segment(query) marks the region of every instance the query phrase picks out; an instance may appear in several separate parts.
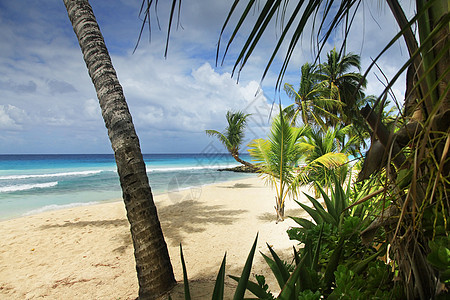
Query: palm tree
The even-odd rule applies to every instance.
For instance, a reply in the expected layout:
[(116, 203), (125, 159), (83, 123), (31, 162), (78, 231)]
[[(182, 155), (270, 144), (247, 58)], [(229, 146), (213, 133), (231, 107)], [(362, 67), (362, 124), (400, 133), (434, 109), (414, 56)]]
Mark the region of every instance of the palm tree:
[(323, 87), (319, 85), (316, 67), (309, 63), (305, 63), (301, 69), (301, 77), (298, 91), (295, 90), (292, 84), (285, 83), (284, 90), (289, 97), (294, 100), (294, 103), (285, 108), (286, 115), (292, 120), (291, 125), (295, 124), (300, 113), (301, 116), (301, 120), (304, 125), (312, 125), (319, 126), (326, 129), (326, 125), (323, 119), (337, 119), (337, 116), (327, 111), (324, 107), (335, 106), (328, 102), (337, 102), (333, 99), (330, 99), (322, 96), (323, 92)]
[[(333, 180), (332, 174), (339, 175), (340, 179), (344, 179), (349, 170), (347, 164), (349, 155), (354, 154), (354, 150), (359, 146), (359, 140), (357, 135), (349, 136), (349, 132), (351, 132), (351, 125), (344, 127), (340, 126), (333, 128), (329, 127), (326, 131), (312, 128), (305, 133), (299, 144), (300, 151), (303, 152), (302, 159), (306, 164), (300, 168), (299, 176), (301, 184), (310, 184), (317, 183), (326, 190), (331, 187)], [(316, 191), (316, 198), (321, 194), (315, 185)]]
[(227, 121), (228, 125), (225, 129), (224, 133), (214, 130), (205, 130), (206, 134), (212, 136), (216, 136), (219, 140), (227, 149), (236, 161), (252, 169), (256, 169), (254, 165), (246, 161), (242, 160), (239, 156), (239, 151), (242, 144), (245, 136), (244, 131), (247, 124), (247, 119), (251, 114), (245, 114), (240, 111), (235, 112), (227, 111), (226, 116)]
[(96, 90), (105, 123), (114, 153), (126, 208), (133, 242), (139, 286), (139, 299), (156, 299), (171, 289), (176, 284), (166, 244), (163, 236), (149, 184), (145, 165), (138, 140), (122, 89), (117, 77), (101, 33), (90, 5), (87, 0), (64, 0), (68, 15), (79, 42), (88, 71)]
[[(348, 72), (352, 68), (360, 69), (360, 56), (350, 53), (342, 56), (334, 49), (327, 54), (327, 61), (319, 65), (317, 74), (316, 75), (321, 82), (323, 88), (324, 96), (331, 100), (336, 100), (326, 108), (334, 115), (340, 114), (340, 119), (346, 124), (350, 124), (357, 114), (357, 100), (363, 97), (362, 89), (366, 83), (361, 74), (354, 72)], [(329, 122), (334, 126), (338, 124), (335, 119), (330, 119)]]
[(249, 152), (259, 169), (261, 174), (276, 190), (276, 204), (275, 208), (277, 215), (277, 221), (284, 221), (284, 213), (285, 201), (288, 195), (296, 196), (299, 182), (296, 173), (298, 163), (302, 153), (300, 150), (298, 142), (308, 129), (307, 126), (298, 128), (290, 126), (289, 121), (282, 109), (280, 105), (280, 113), (273, 121), (269, 139), (257, 139), (252, 141), (249, 145)]

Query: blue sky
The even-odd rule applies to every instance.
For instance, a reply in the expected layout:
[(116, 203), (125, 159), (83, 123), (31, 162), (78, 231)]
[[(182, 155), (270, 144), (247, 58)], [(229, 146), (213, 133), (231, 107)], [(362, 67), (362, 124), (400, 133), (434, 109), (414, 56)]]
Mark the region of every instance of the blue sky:
[[(212, 147), (223, 152), (223, 147), (204, 134), (205, 129), (221, 130), (226, 126), (225, 117), (226, 110), (242, 110), (253, 114), (246, 139), (264, 137), (269, 125), (267, 121), (274, 94), (279, 59), (261, 84), (260, 79), (277, 34), (274, 28), (264, 37), (242, 73), (238, 84), (230, 75), (233, 61), (239, 48), (239, 42), (232, 48), (223, 66), (215, 67), (215, 52), (220, 30), (232, 1), (214, 0), (183, 1), (181, 16), (182, 29), (172, 32), (168, 58), (164, 60), (164, 52), (168, 11), (164, 0), (159, 3), (159, 15), (162, 31), (153, 23), (150, 44), (147, 30), (136, 52), (132, 54), (142, 22), (138, 17), (141, 0), (90, 0), (124, 91), (144, 153), (176, 153), (201, 152)], [(76, 39), (62, 1), (47, 0), (35, 1), (16, 0), (10, 1), (0, 0), (0, 139), (0, 154), (43, 153), (112, 153), (94, 89), (89, 77)], [(378, 1), (364, 1), (365, 8), (358, 14), (347, 50), (361, 55), (363, 70), (398, 30), (386, 7), (377, 5)], [(284, 81), (297, 85), (301, 65), (314, 59), (308, 34), (294, 54)], [(401, 40), (380, 61), (380, 65), (387, 76), (391, 78), (406, 59), (406, 49)], [(371, 72), (366, 94), (379, 94), (382, 86)], [(402, 77), (393, 89), (399, 101), (403, 98), (404, 81)], [(290, 102), (281, 91), (280, 97), (286, 106)], [(333, 40), (338, 46), (340, 37), (336, 35)], [(336, 46), (330, 43), (327, 50)]]

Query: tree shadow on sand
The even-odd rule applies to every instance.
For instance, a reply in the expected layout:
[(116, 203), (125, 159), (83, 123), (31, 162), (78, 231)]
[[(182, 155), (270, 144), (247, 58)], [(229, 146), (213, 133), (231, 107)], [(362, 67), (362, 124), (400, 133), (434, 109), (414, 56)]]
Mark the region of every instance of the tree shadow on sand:
[[(238, 216), (248, 211), (240, 209), (226, 209), (221, 205), (207, 205), (203, 202), (188, 199), (166, 206), (158, 207), (158, 215), (166, 242), (172, 246), (177, 246), (182, 243), (185, 236), (191, 233), (205, 231), (210, 224), (221, 225), (226, 225), (231, 224), (240, 217)], [(43, 230), (54, 228), (79, 228), (92, 227), (105, 228), (123, 226), (129, 227), (128, 219), (124, 218), (119, 219), (107, 220), (78, 221), (72, 222), (67, 221), (63, 224), (56, 224), (44, 225), (40, 227)], [(131, 246), (131, 239), (127, 231), (127, 236), (123, 238), (124, 243), (123, 248)]]
[(244, 183), (236, 183), (232, 185), (222, 186), (218, 186), (221, 188), (225, 188), (234, 189), (239, 188), (246, 189), (256, 187), (252, 184)]
[[(298, 209), (289, 209), (285, 211), (285, 218), (286, 220), (289, 216), (296, 217), (303, 217), (307, 216), (306, 212), (302, 209), (300, 208)], [(273, 213), (267, 212), (260, 215), (258, 217), (259, 220), (268, 222), (277, 221), (277, 216), (275, 211), (274, 209)]]
[(81, 221), (77, 221), (73, 222), (66, 221), (66, 223), (62, 224), (56, 224), (44, 225), (40, 226), (41, 229), (62, 228), (81, 228), (89, 226), (96, 227), (109, 227), (114, 226), (112, 227), (125, 226), (129, 226), (128, 220), (125, 218), (121, 219), (105, 220)]
[(183, 242), (183, 237), (191, 233), (205, 231), (208, 225), (212, 224), (219, 225), (228, 225), (233, 223), (233, 222), (240, 217), (238, 216), (248, 211), (240, 209), (224, 209), (222, 205), (207, 205), (203, 202), (192, 200), (187, 200), (159, 208), (158, 209), (158, 213), (165, 237), (167, 243), (169, 239), (171, 246), (176, 246)]

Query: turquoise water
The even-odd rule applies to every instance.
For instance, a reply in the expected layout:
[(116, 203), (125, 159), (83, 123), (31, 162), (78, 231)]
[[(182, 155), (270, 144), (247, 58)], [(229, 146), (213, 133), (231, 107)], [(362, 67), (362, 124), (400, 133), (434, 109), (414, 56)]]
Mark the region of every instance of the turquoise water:
[[(52, 210), (77, 206), (88, 205), (121, 198), (121, 191), (113, 155), (103, 154), (93, 155), (0, 155), (0, 220)], [(145, 154), (144, 158), (153, 194), (158, 194), (209, 184), (248, 177), (253, 175), (231, 172), (218, 172), (217, 168), (233, 167), (239, 164), (228, 154)], [(243, 155), (244, 160), (250, 158)]]

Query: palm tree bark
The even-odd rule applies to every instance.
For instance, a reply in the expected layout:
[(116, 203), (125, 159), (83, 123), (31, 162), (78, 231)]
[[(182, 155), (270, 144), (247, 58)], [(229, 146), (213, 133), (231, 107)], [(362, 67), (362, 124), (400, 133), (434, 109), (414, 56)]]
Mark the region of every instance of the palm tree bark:
[(155, 299), (170, 290), (176, 284), (166, 244), (163, 236), (152, 195), (139, 142), (126, 101), (94, 14), (87, 0), (63, 0), (75, 33), (78, 39), (88, 71), (96, 90), (105, 123), (114, 153), (126, 208), (133, 242), (137, 273), (139, 284), (139, 299)]
[(233, 158), (238, 162), (242, 164), (247, 167), (254, 169), (255, 171), (258, 170), (260, 169), (258, 168), (254, 165), (246, 161), (242, 160), (239, 156), (240, 155), (234, 154), (232, 154)]

